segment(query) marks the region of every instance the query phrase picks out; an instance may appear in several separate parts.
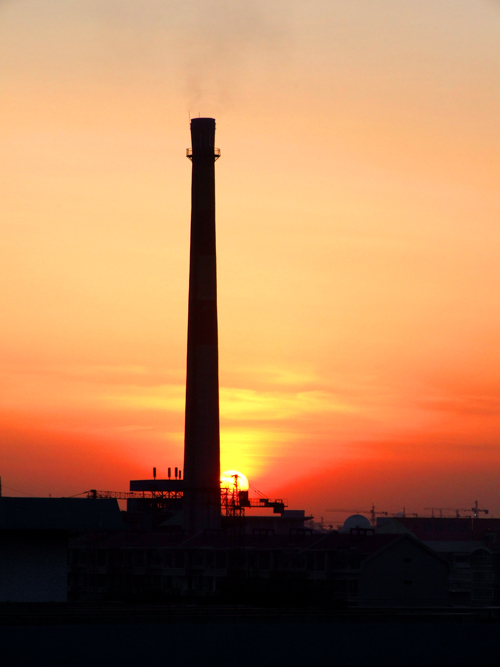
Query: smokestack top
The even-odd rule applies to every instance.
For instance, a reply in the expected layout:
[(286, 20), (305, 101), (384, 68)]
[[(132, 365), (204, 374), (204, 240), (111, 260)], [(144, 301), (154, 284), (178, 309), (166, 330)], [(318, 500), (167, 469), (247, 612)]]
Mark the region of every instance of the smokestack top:
[(213, 151), (215, 143), (215, 119), (209, 118), (196, 118), (191, 120), (191, 134), (193, 151), (197, 151), (197, 149), (208, 149)]

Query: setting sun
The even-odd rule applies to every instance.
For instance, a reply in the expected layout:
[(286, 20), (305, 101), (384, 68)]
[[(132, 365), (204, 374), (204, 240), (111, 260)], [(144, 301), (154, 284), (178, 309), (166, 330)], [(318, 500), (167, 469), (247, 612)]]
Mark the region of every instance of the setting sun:
[(248, 480), (245, 475), (238, 471), (234, 470), (227, 470), (221, 474), (221, 486), (224, 488), (229, 488), (235, 485), (235, 481), (237, 480), (239, 490), (244, 491), (249, 490), (249, 484)]

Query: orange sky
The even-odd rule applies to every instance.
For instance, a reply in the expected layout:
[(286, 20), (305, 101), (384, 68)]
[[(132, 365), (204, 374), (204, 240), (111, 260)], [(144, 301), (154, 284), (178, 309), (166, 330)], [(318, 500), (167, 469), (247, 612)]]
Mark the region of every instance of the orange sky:
[(499, 514), (500, 360), (499, 221), (500, 6), (491, 0), (272, 0), (192, 0), (0, 0), (1, 289), (0, 366), (0, 473), (6, 493), (69, 495), (91, 488), (127, 490), (129, 481), (182, 463), (191, 166), (185, 158), (191, 115), (215, 116), (222, 157), (216, 164), (217, 196), (222, 466), (243, 471), (254, 486), (319, 516), (330, 507), (418, 511), (430, 506), (469, 507), (475, 500)]

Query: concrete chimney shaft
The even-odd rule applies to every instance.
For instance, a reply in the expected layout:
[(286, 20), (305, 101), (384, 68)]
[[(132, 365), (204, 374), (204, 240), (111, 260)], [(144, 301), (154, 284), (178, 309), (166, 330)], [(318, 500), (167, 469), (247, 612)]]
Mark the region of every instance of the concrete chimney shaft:
[(190, 531), (219, 528), (221, 523), (218, 358), (215, 209), (215, 174), (214, 163), (220, 153), (214, 148), (215, 132), (215, 120), (210, 118), (198, 118), (191, 121), (192, 150), (188, 150), (188, 156), (192, 161), (192, 198), (187, 361), (185, 425), (184, 494), (184, 525)]

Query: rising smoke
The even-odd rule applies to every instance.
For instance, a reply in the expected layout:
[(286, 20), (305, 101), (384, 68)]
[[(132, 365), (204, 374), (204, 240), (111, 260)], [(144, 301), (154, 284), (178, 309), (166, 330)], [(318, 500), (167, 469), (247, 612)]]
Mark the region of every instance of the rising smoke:
[(44, 24), (46, 31), (39, 39), (41, 49), (48, 49), (50, 30), (62, 24), (72, 47), (66, 51), (76, 72), (91, 70), (93, 81), (102, 75), (120, 85), (141, 84), (169, 94), (173, 85), (184, 92), (186, 107), (193, 115), (216, 112), (244, 93), (252, 96), (252, 78), (258, 72), (285, 69), (289, 59), (294, 10), (300, 0), (147, 0), (80, 0), (71, 4), (64, 0), (0, 0), (0, 8), (25, 4), (29, 7), (27, 24), (30, 29), (37, 24)]
[(260, 0), (211, 0), (191, 3), (189, 35), (185, 53), (185, 75), (186, 97), (190, 109), (196, 113), (199, 107), (230, 103), (239, 93), (242, 81), (248, 89), (252, 66), (256, 62), (278, 57), (286, 58), (283, 51), (291, 37), (290, 22), (291, 12), (294, 3), (277, 0), (271, 3)]

